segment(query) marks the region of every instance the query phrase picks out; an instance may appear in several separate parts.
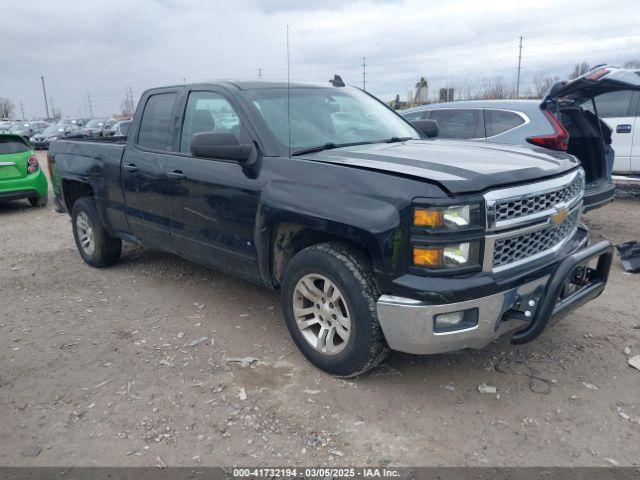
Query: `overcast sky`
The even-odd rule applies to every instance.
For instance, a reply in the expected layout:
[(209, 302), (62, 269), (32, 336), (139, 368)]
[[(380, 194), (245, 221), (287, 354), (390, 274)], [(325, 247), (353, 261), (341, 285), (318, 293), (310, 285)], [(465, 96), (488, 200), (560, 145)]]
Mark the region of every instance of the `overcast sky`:
[(0, 94), (23, 104), (26, 117), (45, 116), (40, 76), (44, 75), (49, 96), (66, 117), (86, 114), (89, 91), (95, 116), (116, 113), (130, 85), (136, 98), (148, 87), (223, 78), (256, 79), (261, 67), (264, 79), (286, 80), (286, 24), (290, 25), (291, 80), (325, 82), (335, 73), (340, 73), (348, 84), (362, 85), (362, 56), (367, 58), (367, 90), (386, 100), (399, 93), (403, 99), (421, 75), (428, 79), (431, 92), (451, 80), (497, 76), (515, 83), (519, 35), (524, 36), (523, 79), (527, 84), (538, 71), (566, 77), (576, 62), (617, 63), (640, 58), (640, 10), (634, 2), (520, 0), (512, 2), (451, 0), (444, 2), (377, 0), (360, 1), (316, 0), (101, 0), (24, 0), (3, 5), (0, 26)]

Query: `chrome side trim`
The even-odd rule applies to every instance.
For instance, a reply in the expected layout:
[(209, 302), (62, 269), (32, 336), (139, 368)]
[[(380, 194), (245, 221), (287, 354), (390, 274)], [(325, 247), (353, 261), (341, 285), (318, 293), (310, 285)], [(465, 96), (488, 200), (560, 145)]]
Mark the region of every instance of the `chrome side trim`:
[(3, 166), (14, 166), (17, 164), (14, 162), (0, 162), (0, 167)]

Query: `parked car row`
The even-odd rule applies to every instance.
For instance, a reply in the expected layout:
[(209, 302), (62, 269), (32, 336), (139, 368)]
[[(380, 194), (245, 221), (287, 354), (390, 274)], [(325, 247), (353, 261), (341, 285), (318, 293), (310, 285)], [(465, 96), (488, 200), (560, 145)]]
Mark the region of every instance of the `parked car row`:
[(78, 119), (63, 119), (56, 122), (37, 121), (27, 122), (3, 122), (0, 126), (0, 132), (18, 134), (30, 141), (35, 149), (45, 149), (49, 147), (50, 142), (59, 138), (72, 139), (92, 137), (126, 136), (131, 120), (120, 120), (112, 118), (106, 119), (92, 119), (80, 118)]
[[(542, 101), (536, 100), (474, 100), (424, 105), (400, 112), (407, 120), (431, 119), (437, 121), (439, 130), (438, 138), (468, 139), (499, 143), (527, 145), (531, 144), (572, 153), (585, 162), (587, 156), (599, 151), (588, 144), (603, 134), (606, 146), (606, 174), (640, 174), (640, 92), (633, 89), (640, 85), (640, 71), (628, 71), (599, 68), (572, 82), (560, 82), (552, 87), (549, 93)], [(589, 91), (588, 77), (602, 76), (598, 90)], [(563, 100), (557, 109), (548, 107), (557, 100)], [(570, 85), (570, 92), (564, 92), (565, 85)]]

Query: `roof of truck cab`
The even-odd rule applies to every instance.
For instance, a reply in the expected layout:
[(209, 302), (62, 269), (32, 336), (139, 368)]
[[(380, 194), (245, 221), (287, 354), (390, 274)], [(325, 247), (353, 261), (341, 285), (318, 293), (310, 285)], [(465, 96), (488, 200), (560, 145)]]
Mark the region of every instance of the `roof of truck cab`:
[[(219, 81), (211, 81), (197, 82), (186, 84), (177, 84), (151, 88), (146, 91), (152, 91), (169, 88), (197, 87), (208, 86), (222, 86), (235, 88), (239, 90), (257, 90), (278, 89), (287, 88), (287, 82), (259, 81), (255, 81), (249, 80), (245, 81), (229, 80), (221, 80)], [(342, 88), (340, 87), (332, 87), (331, 84), (293, 82), (289, 84), (290, 89), (303, 88), (316, 88), (320, 89), (329, 88)]]

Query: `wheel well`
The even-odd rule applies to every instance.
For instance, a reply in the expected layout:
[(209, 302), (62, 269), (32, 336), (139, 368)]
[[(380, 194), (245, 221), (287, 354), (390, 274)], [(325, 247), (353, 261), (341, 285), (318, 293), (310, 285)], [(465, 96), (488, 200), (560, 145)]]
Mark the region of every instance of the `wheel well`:
[(82, 197), (93, 196), (93, 191), (91, 186), (84, 182), (73, 180), (63, 180), (62, 183), (64, 197), (68, 211), (71, 212), (76, 201)]
[(273, 277), (278, 285), (281, 283), (287, 264), (295, 254), (307, 247), (317, 244), (333, 241), (342, 243), (364, 252), (370, 258), (368, 254), (360, 244), (345, 238), (309, 228), (302, 225), (289, 223), (281, 223), (276, 228), (273, 241), (272, 256), (272, 263), (271, 265)]

